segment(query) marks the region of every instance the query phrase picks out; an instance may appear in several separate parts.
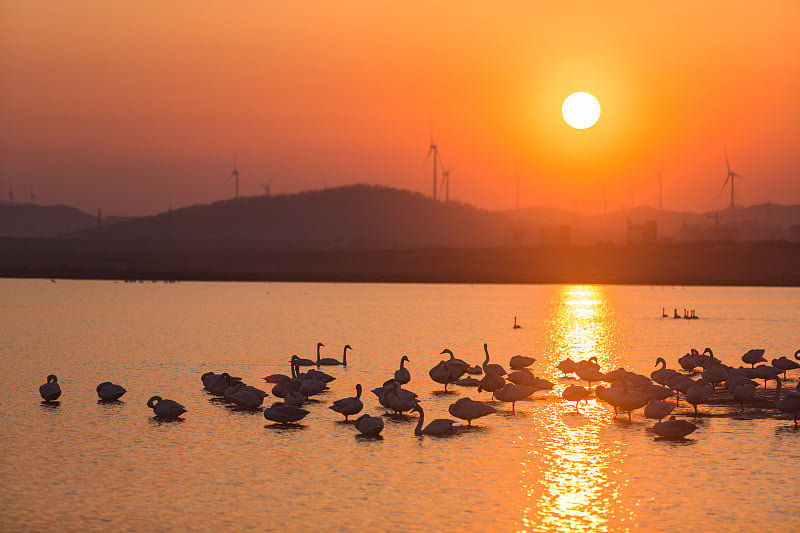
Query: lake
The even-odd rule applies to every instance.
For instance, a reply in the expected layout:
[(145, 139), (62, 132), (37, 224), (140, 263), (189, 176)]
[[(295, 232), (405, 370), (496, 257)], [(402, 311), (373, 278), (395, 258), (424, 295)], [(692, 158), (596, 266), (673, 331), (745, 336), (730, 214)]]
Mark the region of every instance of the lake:
[[(226, 529), (325, 531), (580, 531), (773, 530), (796, 531), (800, 515), (796, 487), (800, 434), (789, 416), (768, 410), (741, 414), (699, 406), (708, 416), (694, 417), (684, 401), (674, 413), (699, 425), (683, 443), (658, 440), (640, 409), (629, 419), (593, 397), (577, 411), (559, 393), (575, 379), (562, 379), (556, 365), (567, 356), (577, 360), (597, 356), (603, 370), (622, 368), (650, 375), (657, 357), (664, 357), (671, 369), (690, 348), (709, 348), (726, 364), (741, 366), (740, 356), (752, 348), (765, 348), (767, 359), (793, 355), (800, 347), (800, 288), (616, 286), (283, 283), (141, 283), (0, 279), (0, 429), (4, 451), (0, 464), (0, 530), (121, 531), (204, 531)], [(202, 390), (201, 374), (226, 371), (270, 392), (262, 377), (277, 372), (288, 374), (291, 354), (314, 359), (317, 342), (323, 342), (322, 356), (341, 358), (343, 346), (349, 343), (348, 366), (323, 368), (337, 378), (297, 427), (276, 428), (259, 412), (237, 411)], [(383, 414), (372, 389), (392, 377), (404, 354), (413, 379), (406, 387), (419, 395), (426, 419), (449, 418), (448, 406), (461, 397), (485, 400), (500, 410), (449, 437), (414, 436), (417, 414), (401, 419), (386, 417), (382, 441), (356, 438), (356, 429), (328, 407), (333, 400), (354, 395), (358, 382), (364, 386), (364, 413)], [(490, 402), (490, 393), (454, 386), (449, 394), (427, 375), (446, 347), (471, 364), (481, 364), (486, 342), (493, 361), (507, 367), (512, 354), (535, 356), (534, 373), (555, 383), (555, 388), (512, 405)], [(145, 404), (153, 394), (176, 400), (189, 410), (178, 422), (159, 421)], [(94, 388), (104, 380), (119, 383), (129, 390), (119, 403), (99, 404)], [(49, 374), (57, 374), (63, 393), (56, 406), (42, 402), (37, 390)], [(699, 320), (662, 318), (662, 310), (695, 310)], [(795, 387), (800, 371), (792, 370), (786, 387)]]

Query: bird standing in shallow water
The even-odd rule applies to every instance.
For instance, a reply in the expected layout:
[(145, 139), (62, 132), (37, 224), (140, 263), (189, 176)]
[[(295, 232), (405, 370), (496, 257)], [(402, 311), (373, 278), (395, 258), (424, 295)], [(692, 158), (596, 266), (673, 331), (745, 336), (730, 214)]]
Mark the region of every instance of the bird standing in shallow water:
[(40, 394), (44, 401), (49, 402), (55, 402), (60, 396), (62, 391), (57, 381), (57, 376), (50, 374), (47, 378), (47, 382), (39, 387)]
[(160, 419), (171, 420), (179, 418), (186, 410), (184, 406), (172, 400), (167, 399), (163, 399), (159, 396), (152, 396), (147, 402), (147, 406), (153, 409), (156, 417)]

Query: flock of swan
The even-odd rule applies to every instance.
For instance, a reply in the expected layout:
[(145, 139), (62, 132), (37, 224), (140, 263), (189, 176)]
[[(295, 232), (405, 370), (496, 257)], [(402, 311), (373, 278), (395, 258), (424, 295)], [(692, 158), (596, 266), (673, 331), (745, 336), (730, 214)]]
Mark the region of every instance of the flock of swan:
[[(763, 349), (750, 350), (742, 356), (742, 361), (750, 366), (731, 367), (716, 358), (709, 347), (702, 352), (692, 349), (677, 360), (681, 370), (667, 368), (666, 359), (656, 358), (656, 369), (648, 376), (628, 371), (623, 368), (603, 372), (595, 357), (582, 361), (564, 360), (557, 364), (565, 379), (576, 379), (587, 382), (587, 387), (575, 384), (566, 387), (560, 396), (566, 401), (575, 402), (575, 409), (592, 395), (613, 407), (616, 414), (627, 414), (630, 421), (632, 412), (642, 409), (645, 418), (659, 420), (651, 429), (661, 438), (681, 441), (698, 427), (688, 420), (678, 419), (672, 414), (682, 399), (699, 414), (699, 406), (736, 404), (744, 412), (746, 404), (766, 405), (768, 380), (777, 382), (771, 403), (778, 412), (792, 414), (797, 427), (800, 410), (800, 385), (783, 395), (782, 382), (786, 380), (788, 371), (800, 368), (800, 364), (787, 357), (774, 359), (766, 366)], [(483, 344), (485, 359), (481, 365), (472, 365), (456, 357), (449, 348), (440, 353), (448, 356), (429, 369), (428, 376), (447, 390), (448, 386), (477, 387), (478, 393), (491, 392), (491, 402), (509, 403), (514, 414), (516, 402), (531, 397), (535, 392), (553, 390), (554, 383), (536, 376), (530, 368), (535, 362), (535, 358), (515, 354), (509, 361), (510, 373), (502, 365), (490, 362), (488, 344)], [(295, 425), (310, 413), (305, 407), (315, 396), (329, 391), (328, 384), (337, 378), (319, 369), (325, 367), (347, 366), (347, 351), (353, 349), (349, 344), (344, 346), (341, 360), (320, 356), (321, 343), (317, 343), (315, 360), (291, 356), (290, 375), (272, 374), (262, 378), (271, 387), (270, 394), (282, 400), (263, 408), (263, 417), (279, 426)], [(435, 419), (425, 426), (425, 412), (417, 394), (403, 387), (411, 382), (411, 374), (404, 364), (411, 360), (403, 354), (398, 369), (382, 385), (371, 390), (388, 415), (399, 417), (415, 412), (419, 415), (413, 434), (443, 436), (455, 434), (458, 427), (453, 419)], [(268, 393), (227, 373), (207, 372), (201, 376), (203, 387), (210, 395), (220, 397), (241, 409), (260, 410)], [(358, 415), (352, 422), (360, 437), (379, 438), (385, 425), (381, 417), (363, 414), (362, 385), (356, 384), (355, 395), (334, 400), (328, 408), (344, 416), (345, 422)], [(450, 415), (471, 425), (474, 420), (497, 412), (497, 407), (464, 396), (448, 407)], [(181, 403), (155, 395), (146, 402), (158, 420), (177, 420), (187, 411)], [(117, 402), (127, 391), (118, 384), (103, 382), (95, 389), (101, 402)], [(50, 374), (38, 390), (44, 402), (57, 402), (62, 393), (57, 377)], [(793, 357), (800, 360), (800, 349)]]

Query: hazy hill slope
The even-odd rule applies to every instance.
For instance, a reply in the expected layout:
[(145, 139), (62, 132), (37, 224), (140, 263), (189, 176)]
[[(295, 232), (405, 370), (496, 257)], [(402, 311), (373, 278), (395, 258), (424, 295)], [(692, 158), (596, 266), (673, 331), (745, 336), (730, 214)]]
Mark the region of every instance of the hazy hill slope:
[(62, 232), (69, 231), (76, 231), (92, 227), (97, 225), (97, 218), (82, 212), (77, 208), (60, 205), (56, 206), (41, 206), (29, 204), (19, 204), (15, 205), (0, 205), (0, 237), (36, 238), (43, 237), (53, 237)]
[(288, 248), (375, 247), (410, 246), (479, 246), (504, 244), (512, 224), (508, 217), (462, 204), (435, 201), (418, 193), (376, 186), (354, 185), (324, 190), (285, 195), (252, 197), (187, 208), (157, 215), (72, 233), (71, 237), (123, 240), (244, 240), (265, 242)]

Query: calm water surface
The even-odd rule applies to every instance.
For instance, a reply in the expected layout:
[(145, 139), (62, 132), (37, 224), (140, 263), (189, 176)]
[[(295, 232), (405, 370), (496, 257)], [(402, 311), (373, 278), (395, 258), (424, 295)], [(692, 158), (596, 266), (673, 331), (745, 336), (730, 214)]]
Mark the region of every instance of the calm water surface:
[[(555, 365), (566, 356), (581, 360), (596, 354), (605, 371), (620, 367), (649, 374), (657, 356), (665, 357), (672, 368), (688, 349), (710, 347), (723, 362), (739, 367), (739, 357), (750, 348), (765, 348), (768, 360), (800, 350), (800, 289), (758, 288), (221, 283), (133, 284), (96, 281), (0, 280), (0, 432), (4, 449), (0, 461), (0, 530), (142, 531), (244, 529), (318, 531), (664, 531), (689, 530), (748, 531), (762, 528), (798, 532), (797, 466), (800, 455), (800, 433), (786, 417), (743, 419), (706, 417), (695, 419), (700, 428), (684, 443), (656, 441), (641, 411), (616, 419), (610, 407), (593, 399), (577, 413), (559, 394), (572, 381), (560, 379)], [(333, 399), (354, 395), (355, 383), (364, 384), (364, 413), (381, 414), (373, 389), (392, 376), (402, 355), (409, 355), (412, 380), (406, 387), (419, 394), (428, 419), (451, 418), (446, 407), (460, 397), (489, 400), (489, 394), (462, 387), (447, 395), (427, 375), (445, 347), (475, 365), (483, 360), (482, 343), (487, 342), (494, 361), (507, 366), (511, 354), (534, 355), (536, 374), (557, 383), (556, 388), (519, 403), (514, 415), (508, 405), (451, 438), (414, 437), (415, 416), (403, 421), (387, 418), (382, 441), (364, 441), (328, 407)], [(288, 373), (291, 354), (314, 358), (315, 343), (324, 342), (323, 355), (340, 358), (343, 345), (352, 344), (347, 367), (325, 369), (337, 377), (298, 428), (276, 429), (258, 412), (236, 412), (203, 392), (200, 377), (206, 371), (227, 371), (258, 387), (267, 373)], [(188, 409), (181, 422), (154, 421), (145, 400), (156, 394), (182, 402)], [(109, 379), (129, 389), (120, 404), (97, 404), (95, 385)], [(53, 372), (64, 390), (58, 406), (41, 403), (38, 387)], [(661, 319), (661, 308), (695, 309), (701, 320)], [(523, 329), (512, 329), (515, 315)]]

